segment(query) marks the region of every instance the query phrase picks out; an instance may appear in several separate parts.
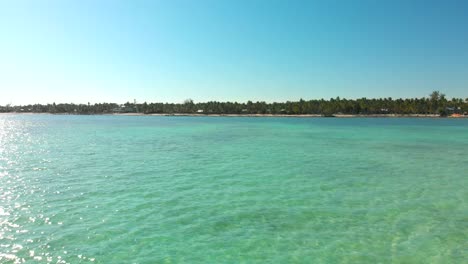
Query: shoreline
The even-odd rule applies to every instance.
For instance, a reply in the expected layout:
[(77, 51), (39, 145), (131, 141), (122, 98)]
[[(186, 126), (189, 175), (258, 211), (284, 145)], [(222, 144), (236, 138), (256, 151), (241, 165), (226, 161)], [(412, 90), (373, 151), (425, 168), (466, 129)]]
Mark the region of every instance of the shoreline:
[[(184, 114), (180, 113), (168, 114), (152, 113), (154, 114), (134, 113), (104, 113), (100, 114), (88, 114), (91, 115), (120, 116), (161, 116), (196, 117), (277, 117), (286, 118), (290, 117), (295, 118), (463, 118), (468, 118), (468, 116), (463, 116), (452, 117), (450, 116), (444, 117), (434, 114), (371, 114), (367, 115), (361, 114), (336, 114), (332, 116), (325, 116), (317, 114), (290, 115), (282, 114), (276, 114), (278, 115), (270, 114), (196, 114), (188, 113)], [(13, 112), (6, 113), (0, 113), (0, 115), (79, 115), (81, 114), (60, 113), (56, 114), (52, 113), (35, 113)]]

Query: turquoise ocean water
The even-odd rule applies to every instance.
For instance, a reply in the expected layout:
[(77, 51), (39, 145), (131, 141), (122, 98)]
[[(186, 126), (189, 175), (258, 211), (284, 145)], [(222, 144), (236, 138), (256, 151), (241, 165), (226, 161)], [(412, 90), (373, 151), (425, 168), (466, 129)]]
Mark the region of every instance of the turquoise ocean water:
[(0, 263), (438, 263), (468, 263), (468, 119), (450, 119), (370, 118), (366, 119), (203, 117), (14, 115), (0, 115)]

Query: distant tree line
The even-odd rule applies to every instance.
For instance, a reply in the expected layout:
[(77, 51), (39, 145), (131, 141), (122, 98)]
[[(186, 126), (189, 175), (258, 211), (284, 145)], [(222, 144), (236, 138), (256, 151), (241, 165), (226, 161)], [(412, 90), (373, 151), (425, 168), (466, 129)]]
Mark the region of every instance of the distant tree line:
[(0, 112), (20, 112), (66, 114), (103, 114), (108, 113), (181, 114), (270, 114), (275, 115), (279, 114), (288, 115), (314, 114), (328, 116), (339, 114), (359, 114), (363, 115), (380, 114), (437, 114), (442, 116), (455, 113), (462, 114), (468, 114), (468, 99), (454, 98), (450, 100), (446, 99), (445, 95), (436, 90), (427, 97), (420, 98), (402, 99), (383, 98), (375, 99), (362, 98), (358, 99), (342, 99), (338, 97), (327, 100), (305, 100), (269, 103), (249, 101), (245, 103), (212, 101), (199, 103), (194, 103), (190, 98), (181, 103), (132, 103), (128, 102), (122, 105), (114, 103), (82, 104), (65, 103), (44, 105), (40, 104), (15, 106), (0, 106)]

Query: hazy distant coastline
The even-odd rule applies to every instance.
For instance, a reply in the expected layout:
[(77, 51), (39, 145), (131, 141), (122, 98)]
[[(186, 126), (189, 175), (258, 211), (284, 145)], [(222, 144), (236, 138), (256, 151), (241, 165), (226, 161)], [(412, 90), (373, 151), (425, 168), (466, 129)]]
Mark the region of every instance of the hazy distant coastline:
[(181, 103), (137, 103), (135, 99), (133, 103), (128, 102), (124, 104), (110, 103), (83, 104), (65, 103), (17, 105), (0, 106), (0, 113), (39, 113), (88, 115), (103, 114), (180, 116), (215, 116), (288, 117), (417, 117), (445, 117), (449, 116), (460, 117), (468, 115), (468, 99), (457, 98), (447, 99), (444, 94), (434, 90), (428, 97), (400, 99), (385, 98), (371, 99), (366, 98), (354, 99), (332, 98), (328, 100), (321, 99), (278, 102), (267, 103), (263, 101), (251, 102), (222, 102), (214, 101), (194, 103), (190, 98)]

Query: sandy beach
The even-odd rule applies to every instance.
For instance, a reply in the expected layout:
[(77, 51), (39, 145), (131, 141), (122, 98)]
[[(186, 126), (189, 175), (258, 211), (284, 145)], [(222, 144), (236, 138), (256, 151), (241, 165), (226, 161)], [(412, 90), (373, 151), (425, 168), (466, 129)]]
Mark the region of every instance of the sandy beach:
[[(190, 114), (192, 113), (183, 114), (179, 113), (175, 114), (153, 114), (131, 113), (119, 113), (117, 114), (109, 114), (111, 115), (134, 116), (182, 116), (205, 117), (277, 117), (310, 118), (330, 118), (330, 117), (321, 115), (317, 114), (289, 115), (281, 114), (276, 115), (270, 114)], [(453, 118), (451, 117), (442, 117), (438, 115), (434, 114), (410, 114), (406, 115), (396, 114), (372, 114), (366, 115), (360, 114), (354, 115), (334, 114), (331, 118), (335, 117), (338, 118)], [(468, 116), (460, 116), (459, 118), (468, 118)]]
[[(138, 113), (104, 113), (102, 114), (89, 114), (92, 115), (101, 115), (124, 116), (176, 116), (207, 117), (282, 117), (289, 118), (287, 117), (298, 118), (330, 118), (329, 116), (325, 116), (317, 114), (290, 115), (282, 114), (272, 115), (274, 114), (208, 114), (180, 113), (168, 114), (154, 113), (150, 114)], [(362, 114), (349, 115), (343, 114), (336, 114), (330, 117), (334, 118), (468, 118), (468, 115), (463, 115), (455, 117), (447, 116), (449, 117), (442, 117), (438, 115), (434, 114), (409, 114), (405, 115), (399, 114), (370, 114), (366, 115)], [(40, 113), (18, 112), (9, 112), (7, 113), (0, 113), (0, 115), (9, 115), (13, 114), (26, 115), (73, 115), (75, 114), (62, 113), (58, 114), (48, 113)]]

